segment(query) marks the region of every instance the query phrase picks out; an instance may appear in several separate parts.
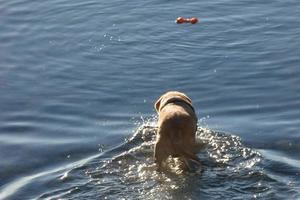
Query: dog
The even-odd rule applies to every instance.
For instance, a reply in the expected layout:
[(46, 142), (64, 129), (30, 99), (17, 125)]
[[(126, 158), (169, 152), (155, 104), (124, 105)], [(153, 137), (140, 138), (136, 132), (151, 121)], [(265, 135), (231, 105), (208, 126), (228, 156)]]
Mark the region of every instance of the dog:
[(156, 136), (156, 141), (154, 151), (154, 160), (158, 167), (158, 170), (162, 170), (164, 161), (170, 156), (174, 157), (178, 157), (182, 159), (188, 169), (191, 169), (190, 162), (188, 161), (192, 161), (196, 163), (201, 166), (200, 161), (196, 154), (197, 149), (199, 149), (199, 145), (197, 145), (195, 136), (197, 129), (197, 117), (191, 100), (186, 94), (176, 91), (169, 91), (164, 94), (155, 102), (154, 106), (159, 116), (158, 119), (158, 128)]

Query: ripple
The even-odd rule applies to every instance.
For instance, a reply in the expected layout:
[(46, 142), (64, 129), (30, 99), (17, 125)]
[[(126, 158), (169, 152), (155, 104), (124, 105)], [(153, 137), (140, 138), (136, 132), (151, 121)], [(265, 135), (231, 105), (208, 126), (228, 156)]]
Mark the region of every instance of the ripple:
[[(100, 164), (95, 170), (91, 169), (87, 171), (87, 175), (91, 178), (91, 183), (96, 187), (111, 188), (101, 194), (100, 198), (120, 198), (117, 191), (121, 189), (124, 184), (126, 187), (126, 194), (122, 193), (122, 197), (127, 198), (132, 198), (137, 197), (145, 199), (169, 198), (172, 199), (180, 193), (180, 197), (188, 197), (193, 194), (189, 194), (185, 191), (191, 178), (195, 178), (195, 185), (203, 189), (202, 183), (208, 181), (206, 184), (220, 184), (220, 178), (235, 187), (233, 182), (229, 179), (239, 179), (245, 181), (240, 188), (251, 182), (252, 177), (256, 173), (249, 173), (256, 171), (256, 165), (260, 164), (261, 156), (258, 152), (243, 146), (239, 137), (231, 135), (215, 132), (208, 129), (199, 128), (197, 138), (206, 144), (206, 148), (205, 152), (199, 154), (205, 168), (203, 174), (195, 172), (186, 174), (176, 168), (176, 161), (170, 161), (170, 172), (161, 174), (156, 171), (156, 167), (152, 157), (155, 138), (156, 127), (151, 125), (143, 124), (138, 129), (134, 135), (125, 143), (109, 151), (115, 154), (112, 158), (107, 160), (100, 160)], [(257, 189), (257, 193), (265, 191)], [(203, 196), (207, 192), (204, 188)], [(211, 181), (214, 176), (217, 180)], [(248, 178), (241, 178), (246, 175)], [(254, 190), (249, 190), (250, 194)]]
[[(190, 199), (195, 197), (210, 198), (212, 193), (215, 194), (213, 199), (226, 198), (226, 199), (236, 197), (236, 193), (241, 193), (244, 197), (251, 198), (280, 198), (281, 195), (277, 194), (277, 188), (284, 188), (290, 196), (297, 195), (293, 187), (290, 189), (294, 182), (290, 180), (287, 186), (283, 180), (277, 178), (274, 173), (270, 173), (263, 166), (265, 159), (259, 152), (243, 145), (242, 141), (238, 136), (214, 131), (207, 128), (199, 127), (197, 134), (197, 141), (205, 144), (205, 149), (198, 154), (203, 164), (203, 172), (183, 172), (177, 166), (181, 163), (174, 159), (169, 160), (170, 170), (163, 173), (157, 172), (153, 157), (153, 149), (157, 127), (156, 127), (152, 120), (141, 124), (133, 135), (123, 143), (118, 146), (103, 151), (102, 153), (60, 168), (31, 175), (10, 184), (4, 190), (11, 194), (20, 188), (25, 188), (32, 184), (36, 184), (44, 179), (49, 183), (54, 182), (49, 191), (42, 194), (38, 199), (68, 198), (81, 198), (118, 199), (123, 198), (136, 199)], [(266, 151), (262, 151), (262, 154), (274, 160), (278, 160), (279, 157), (265, 155)], [(294, 166), (298, 163), (292, 163)], [(57, 188), (61, 185), (61, 189)]]

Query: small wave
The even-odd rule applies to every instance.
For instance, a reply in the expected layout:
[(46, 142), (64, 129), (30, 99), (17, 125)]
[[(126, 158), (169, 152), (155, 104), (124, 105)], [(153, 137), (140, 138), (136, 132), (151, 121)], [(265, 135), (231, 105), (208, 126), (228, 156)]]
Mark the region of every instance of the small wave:
[[(240, 190), (252, 197), (256, 192), (263, 192), (269, 188), (262, 189), (263, 186), (254, 187), (258, 177), (263, 177), (259, 169), (254, 168), (262, 159), (260, 154), (254, 150), (243, 146), (239, 137), (233, 135), (216, 132), (205, 128), (199, 128), (197, 132), (197, 140), (203, 142), (206, 148), (198, 154), (203, 163), (204, 170), (203, 173), (185, 173), (174, 167), (173, 170), (167, 173), (157, 173), (153, 157), (153, 151), (157, 127), (147, 124), (143, 124), (137, 130), (134, 135), (123, 144), (105, 153), (95, 169), (89, 169), (86, 173), (90, 178), (89, 184), (101, 191), (99, 198), (116, 199), (124, 198), (127, 199), (173, 199), (192, 198), (199, 195), (205, 197), (216, 187), (220, 187), (220, 196), (230, 197), (230, 195), (236, 194), (236, 190)], [(250, 183), (254, 186), (247, 192), (244, 187)], [(171, 166), (175, 166), (175, 162), (170, 162)], [(228, 192), (228, 186), (230, 186), (232, 191)]]
[(157, 172), (153, 157), (153, 152), (157, 127), (152, 123), (144, 123), (138, 127), (133, 136), (118, 146), (109, 150), (104, 151), (97, 157), (83, 166), (68, 171), (67, 175), (62, 174), (60, 178), (63, 182), (64, 187), (60, 189), (45, 193), (38, 198), (43, 199), (61, 198), (71, 199), (75, 198), (95, 199), (177, 199), (218, 199), (222, 198), (229, 199), (235, 198), (239, 195), (246, 199), (252, 199), (261, 198), (265, 199), (280, 198), (282, 194), (278, 194), (277, 189), (284, 189), (289, 192), (286, 186), (266, 173), (262, 164), (264, 160), (261, 154), (255, 150), (243, 145), (241, 140), (238, 136), (214, 131), (207, 128), (199, 127), (197, 131), (197, 141), (204, 143), (205, 147), (198, 155), (203, 165), (203, 171), (184, 172), (175, 167), (177, 161), (173, 160), (169, 161), (171, 171), (161, 173)]

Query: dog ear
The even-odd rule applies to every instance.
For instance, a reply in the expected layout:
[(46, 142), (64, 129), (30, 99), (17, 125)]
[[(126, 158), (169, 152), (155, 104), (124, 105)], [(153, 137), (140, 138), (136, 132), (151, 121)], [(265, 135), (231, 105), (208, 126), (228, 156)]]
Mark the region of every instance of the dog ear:
[(156, 102), (154, 105), (155, 108), (158, 113), (159, 111), (162, 98), (162, 95)]
[(182, 99), (192, 106), (192, 101), (189, 97), (182, 93), (179, 94)]

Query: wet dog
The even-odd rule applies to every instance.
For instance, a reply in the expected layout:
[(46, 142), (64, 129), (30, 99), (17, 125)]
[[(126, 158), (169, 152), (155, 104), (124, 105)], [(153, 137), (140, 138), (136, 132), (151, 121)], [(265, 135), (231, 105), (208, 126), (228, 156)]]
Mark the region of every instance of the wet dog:
[(196, 141), (195, 135), (197, 130), (197, 117), (191, 100), (188, 96), (183, 93), (175, 91), (171, 91), (164, 94), (157, 100), (155, 104), (155, 108), (159, 116), (158, 123), (158, 129), (156, 137), (156, 141), (154, 153), (154, 158), (159, 170), (161, 170), (164, 162), (169, 156), (181, 158), (184, 162), (187, 168), (187, 169), (191, 169), (190, 160), (200, 165), (200, 160), (195, 154), (198, 148)]

